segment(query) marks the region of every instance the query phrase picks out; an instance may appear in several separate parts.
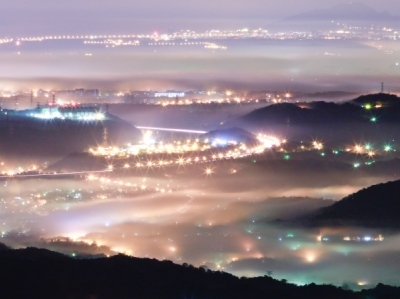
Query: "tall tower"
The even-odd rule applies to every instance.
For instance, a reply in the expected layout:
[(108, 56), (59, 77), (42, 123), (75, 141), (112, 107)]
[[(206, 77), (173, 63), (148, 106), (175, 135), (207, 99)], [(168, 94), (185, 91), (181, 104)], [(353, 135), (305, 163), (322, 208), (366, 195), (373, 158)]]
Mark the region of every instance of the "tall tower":
[(31, 90), (30, 99), (30, 108), (33, 108), (33, 90)]
[(382, 82), (381, 85), (381, 93), (384, 93), (384, 82)]
[(108, 132), (107, 127), (104, 127), (103, 130), (103, 146), (104, 148), (108, 148), (109, 147), (108, 136)]
[(53, 92), (52, 97), (52, 104), (54, 107), (56, 103), (55, 98), (55, 92)]

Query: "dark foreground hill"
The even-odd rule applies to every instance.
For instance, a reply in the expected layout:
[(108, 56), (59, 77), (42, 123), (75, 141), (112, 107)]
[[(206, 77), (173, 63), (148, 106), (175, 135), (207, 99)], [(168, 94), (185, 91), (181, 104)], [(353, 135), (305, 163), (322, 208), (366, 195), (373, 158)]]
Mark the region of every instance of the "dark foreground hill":
[(344, 198), (340, 201), (327, 208), (323, 208), (318, 214), (306, 220), (307, 224), (322, 226), (326, 225), (331, 226), (361, 226), (381, 228), (400, 228), (400, 219), (398, 211), (400, 210), (400, 180), (376, 185), (359, 191)]
[(227, 273), (210, 271), (203, 268), (198, 268), (185, 264), (181, 266), (168, 261), (158, 261), (154, 259), (143, 259), (119, 255), (108, 258), (88, 259), (77, 259), (43, 249), (30, 248), (18, 250), (13, 250), (0, 246), (0, 294), (2, 298), (11, 298), (15, 299), (24, 298), (39, 299), (53, 298), (61, 299), (74, 298), (119, 299), (126, 298), (133, 299), (137, 298), (154, 299), (198, 298), (217, 299), (225, 298), (234, 299), (238, 298), (299, 299), (323, 298), (328, 299), (353, 299), (372, 298), (377, 299), (400, 298), (400, 288), (391, 287), (380, 284), (374, 289), (354, 292), (328, 285), (319, 285), (312, 284), (300, 287), (268, 277), (248, 278), (239, 278)]

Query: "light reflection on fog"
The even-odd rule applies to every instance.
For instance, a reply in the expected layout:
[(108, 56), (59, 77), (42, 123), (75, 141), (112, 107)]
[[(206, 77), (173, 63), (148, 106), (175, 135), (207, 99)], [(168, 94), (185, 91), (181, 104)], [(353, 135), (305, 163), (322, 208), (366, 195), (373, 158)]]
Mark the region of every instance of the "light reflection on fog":
[[(332, 204), (331, 198), (341, 198), (368, 185), (388, 180), (381, 177), (366, 177), (350, 178), (345, 175), (327, 179), (333, 184), (327, 187), (328, 182), (321, 184), (326, 178), (319, 178), (319, 182), (311, 176), (306, 182), (296, 183), (296, 175), (276, 176), (265, 171), (258, 175), (244, 174), (236, 178), (232, 176), (231, 181), (217, 175), (209, 177), (199, 174), (189, 177), (155, 178), (130, 177), (114, 178), (115, 184), (105, 190), (98, 182), (71, 180), (45, 180), (9, 181), (1, 186), (3, 201), (1, 209), (3, 242), (13, 246), (44, 246), (39, 239), (63, 236), (75, 241), (93, 242), (108, 249), (99, 249), (99, 253), (122, 252), (136, 256), (172, 260), (177, 263), (189, 263), (197, 266), (205, 265), (212, 269), (217, 269), (248, 276), (263, 275), (270, 271), (274, 277), (300, 283), (312, 282), (341, 284), (345, 282), (355, 283), (360, 280), (370, 283), (382, 282), (397, 284), (392, 259), (397, 253), (398, 236), (380, 231), (357, 229), (309, 229), (277, 224), (277, 219), (295, 219), (313, 212), (317, 209)], [(346, 236), (384, 236), (382, 241), (347, 242), (342, 239)], [(146, 184), (147, 191), (123, 192), (128, 189), (121, 182)], [(55, 189), (73, 192), (70, 198), (65, 198), (65, 194), (51, 197), (47, 195), (47, 202), (43, 203), (46, 191)], [(172, 193), (162, 193), (156, 191), (156, 186), (170, 186)], [(32, 199), (34, 203), (25, 203), (31, 194), (41, 195), (41, 199)], [(58, 250), (68, 253), (68, 249), (61, 246)], [(114, 194), (108, 198), (100, 197), (105, 194)], [(372, 267), (376, 270), (367, 272)]]

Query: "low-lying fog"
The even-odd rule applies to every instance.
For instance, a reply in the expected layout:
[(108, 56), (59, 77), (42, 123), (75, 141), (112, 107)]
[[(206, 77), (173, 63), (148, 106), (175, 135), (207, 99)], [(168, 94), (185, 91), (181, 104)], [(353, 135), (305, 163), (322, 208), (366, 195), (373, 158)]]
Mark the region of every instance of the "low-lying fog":
[[(107, 179), (93, 176), (85, 180), (76, 179), (56, 180), (2, 180), (0, 207), (2, 242), (15, 247), (38, 246), (56, 250), (69, 254), (90, 253), (114, 254), (119, 251), (136, 256), (171, 260), (177, 263), (188, 263), (196, 266), (205, 265), (211, 269), (218, 269), (239, 275), (254, 276), (269, 274), (274, 277), (300, 283), (369, 284), (380, 282), (397, 285), (400, 277), (395, 260), (399, 254), (397, 234), (360, 229), (307, 229), (286, 224), (279, 224), (277, 219), (288, 220), (304, 216), (333, 203), (332, 199), (339, 199), (364, 187), (392, 179), (388, 177), (370, 177), (357, 172), (323, 171), (316, 170), (307, 174), (289, 170), (279, 171), (239, 162), (220, 162), (209, 165), (193, 165), (176, 170), (168, 169), (159, 173), (149, 172), (147, 176), (123, 173), (115, 174)], [(40, 240), (55, 237), (70, 237), (70, 242)], [(361, 241), (347, 242), (342, 239), (347, 236), (360, 237)], [(203, 171), (208, 166), (213, 167), (213, 175), (206, 175)], [(364, 241), (365, 237), (378, 238), (383, 237), (380, 241)]]
[(334, 90), (365, 91), (380, 91), (380, 82), (384, 81), (389, 91), (398, 91), (397, 82), (399, 71), (399, 53), (396, 41), (367, 42), (352, 40), (225, 40), (213, 42), (228, 48), (223, 51), (205, 49), (203, 45), (195, 46), (150, 46), (105, 48), (105, 45), (84, 45), (82, 41), (63, 41), (23, 42), (18, 47), (13, 44), (0, 46), (0, 51), (3, 67), (0, 73), (1, 89), (25, 88), (29, 90), (42, 88), (49, 89), (97, 88), (101, 90), (119, 90), (124, 91), (135, 90), (196, 89), (210, 90), (217, 89), (267, 90), (292, 91), (329, 91)]
[[(150, 171), (145, 175), (132, 172), (115, 172), (108, 178), (94, 176), (86, 179), (31, 179), (27, 180), (3, 179), (0, 186), (0, 222), (1, 242), (14, 247), (39, 246), (70, 254), (96, 253), (112, 254), (122, 252), (136, 256), (170, 260), (248, 276), (268, 275), (300, 284), (312, 282), (357, 285), (373, 285), (379, 282), (398, 285), (399, 234), (392, 232), (354, 228), (332, 229), (306, 229), (300, 225), (278, 220), (291, 220), (310, 214), (359, 189), (396, 178), (387, 176), (373, 176), (356, 170), (295, 168), (290, 160), (283, 170), (238, 159), (233, 162), (219, 162), (163, 170), (158, 173)], [(398, 76), (398, 52), (392, 43), (382, 42), (383, 47), (351, 41), (261, 41), (245, 46), (243, 41), (221, 42), (229, 47), (226, 52), (212, 52), (203, 48), (179, 49), (156, 47), (106, 49), (102, 47), (86, 47), (81, 44), (55, 46), (49, 42), (34, 45), (22, 44), (19, 49), (3, 47), (0, 52), (3, 63), (0, 89), (25, 88), (89, 88), (130, 90), (134, 89), (209, 88), (220, 89), (242, 87), (275, 90), (379, 90), (381, 80), (394, 87)], [(204, 130), (215, 129), (227, 122), (234, 125), (236, 118), (262, 105), (244, 105), (200, 111), (187, 107), (161, 111), (161, 107), (145, 107), (146, 111), (129, 111), (125, 106), (111, 107), (113, 113), (134, 124), (153, 126), (169, 126)], [(373, 130), (364, 126), (363, 131), (329, 128), (321, 128), (322, 142), (369, 142), (372, 133), (394, 144), (399, 133), (395, 126), (385, 130), (378, 126)], [(273, 133), (290, 141), (300, 141), (305, 135), (308, 143), (319, 136), (311, 128), (263, 128), (265, 133)], [(205, 175), (206, 166), (212, 167), (212, 174)], [(355, 238), (356, 241), (345, 241), (344, 237)]]

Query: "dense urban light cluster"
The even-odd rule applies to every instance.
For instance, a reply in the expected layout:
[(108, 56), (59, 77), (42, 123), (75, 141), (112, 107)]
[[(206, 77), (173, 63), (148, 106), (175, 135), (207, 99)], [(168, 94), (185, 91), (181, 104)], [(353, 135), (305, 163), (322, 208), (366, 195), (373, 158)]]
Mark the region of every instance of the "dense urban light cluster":
[[(198, 32), (190, 30), (183, 30), (168, 34), (154, 32), (150, 34), (141, 34), (129, 35), (125, 34), (111, 35), (55, 35), (9, 38), (2, 39), (0, 43), (12, 43), (15, 39), (18, 46), (22, 42), (38, 42), (50, 40), (83, 40), (85, 44), (110, 44), (115, 46), (126, 45), (140, 45), (142, 40), (155, 41), (154, 45), (167, 45), (166, 43), (172, 41), (186, 41), (183, 43), (177, 43), (176, 45), (193, 44), (198, 43), (185, 42), (192, 40), (213, 40), (236, 39), (275, 39), (279, 40), (306, 39), (324, 39), (328, 40), (341, 39), (385, 40), (397, 40), (399, 32), (398, 29), (383, 27), (365, 27), (349, 26), (341, 23), (337, 23), (338, 30), (293, 31), (293, 30), (275, 32), (260, 28), (256, 29), (251, 29), (247, 28), (235, 30), (210, 30), (202, 32)], [(103, 40), (98, 43), (94, 40)], [(129, 41), (126, 39), (136, 39)], [(176, 43), (171, 43), (170, 46)]]
[[(191, 105), (218, 104), (238, 104), (253, 103), (251, 102), (257, 103), (261, 101), (259, 99), (243, 98), (235, 97), (233, 98), (218, 98), (202, 99), (190, 100), (192, 99), (172, 100), (168, 100), (158, 101), (154, 104), (159, 105), (165, 107), (177, 105), (179, 106), (186, 105)], [(273, 99), (274, 102), (277, 102), (279, 100)]]
[(140, 143), (136, 145), (129, 144), (119, 147), (108, 147), (100, 146), (96, 148), (90, 148), (88, 152), (95, 156), (101, 156), (111, 158), (121, 158), (128, 159), (137, 156), (141, 156), (150, 157), (151, 155), (166, 154), (170, 155), (175, 154), (179, 154), (178, 159), (161, 159), (154, 161), (148, 158), (147, 162), (137, 162), (133, 165), (125, 164), (125, 168), (135, 167), (139, 168), (144, 167), (163, 167), (173, 165), (180, 165), (210, 162), (223, 159), (235, 159), (262, 153), (267, 149), (279, 146), (287, 140), (281, 142), (278, 138), (261, 134), (257, 135), (258, 143), (254, 144), (247, 144), (233, 140), (228, 140), (220, 138), (216, 138), (211, 140), (207, 138), (197, 138), (193, 139), (179, 140), (168, 142), (159, 141), (152, 136), (152, 131), (146, 130)]
[[(20, 26), (5, 26), (0, 41), (3, 69), (0, 93), (0, 243), (14, 248), (39, 247), (63, 253), (72, 265), (80, 258), (103, 258), (83, 265), (122, 260), (141, 261), (118, 254), (151, 259), (144, 262), (199, 274), (220, 296), (222, 288), (214, 288), (213, 277), (240, 282), (243, 286), (265, 281), (265, 295), (269, 292), (268, 283), (277, 283), (276, 296), (285, 288), (296, 290), (292, 284), (308, 285), (301, 290), (330, 289), (357, 296), (350, 291), (373, 287), (379, 283), (399, 286), (398, 258), (400, 237), (395, 197), (400, 189), (399, 116), (400, 110), (397, 77), (400, 65), (398, 44), (400, 29), (397, 18), (360, 4), (344, 4), (303, 13), (304, 7), (293, 0), (291, 6), (280, 10), (282, 14), (301, 13), (278, 21), (273, 11), (283, 4), (263, 5), (269, 9), (267, 14), (251, 3), (220, 3), (199, 9), (202, 4), (137, 2), (133, 11), (122, 11), (124, 0), (112, 7), (105, 2), (82, 10), (66, 2), (56, 10), (41, 8), (52, 17), (38, 21), (39, 10), (21, 9)], [(185, 297), (208, 296), (205, 291), (189, 287), (175, 294)], [(59, 27), (34, 27), (51, 22), (58, 22)], [(61, 285), (81, 290), (62, 278)], [(65, 16), (77, 23), (64, 24)], [(24, 11), (35, 11), (28, 19)], [(30, 22), (32, 29), (20, 30)], [(325, 284), (343, 286), (346, 291)], [(265, 22), (270, 17), (277, 22)], [(239, 28), (246, 24), (253, 28)], [(253, 280), (244, 278), (262, 276)], [(350, 16), (359, 20), (346, 20)]]
[[(282, 193), (282, 185), (274, 186), (280, 176), (266, 167), (261, 173), (250, 173), (241, 170), (246, 164), (257, 165), (245, 157), (252, 157), (269, 150), (289, 156), (303, 152), (308, 152), (320, 156), (328, 151), (326, 143), (317, 139), (294, 145), (291, 141), (260, 133), (255, 136), (255, 144), (226, 139), (198, 137), (169, 141), (163, 141), (150, 130), (144, 129), (142, 141), (136, 145), (111, 146), (105, 145), (91, 148), (89, 152), (92, 156), (104, 158), (104, 171), (75, 173), (76, 179), (57, 179), (58, 173), (54, 173), (51, 186), (33, 177), (24, 184), (24, 190), (14, 192), (20, 173), (45, 171), (38, 164), (14, 169), (12, 175), (6, 170), (0, 203), (0, 213), (20, 215), (5, 219), (0, 227), (2, 239), (19, 243), (12, 238), (16, 232), (19, 236), (19, 241), (29, 237), (31, 232), (42, 230), (41, 238), (65, 237), (64, 243), (56, 243), (65, 253), (75, 256), (82, 244), (95, 245), (98, 251), (109, 255), (120, 253), (142, 257), (152, 257), (171, 260), (178, 263), (188, 262), (217, 270), (229, 271), (238, 275), (261, 275), (268, 271), (275, 271), (274, 277), (288, 279), (299, 284), (307, 282), (307, 278), (296, 278), (299, 273), (326, 265), (353, 263), (364, 259), (364, 253), (368, 246), (375, 246), (373, 255), (378, 255), (398, 237), (384, 235), (382, 231), (344, 230), (338, 233), (313, 231), (283, 227), (279, 228), (264, 221), (267, 214), (272, 220), (286, 214), (288, 205), (294, 203), (294, 199), (281, 198), (282, 205), (267, 197)], [(371, 144), (357, 144), (350, 147), (331, 151), (334, 156), (345, 153), (365, 156), (371, 151), (381, 154), (387, 153), (384, 148), (380, 151), (373, 148)], [(363, 276), (362, 272), (356, 271), (347, 275), (368, 286), (373, 278)], [(314, 281), (324, 282), (334, 277), (334, 271), (326, 272), (323, 277), (312, 276)], [(164, 172), (165, 176), (153, 176), (151, 169)], [(347, 195), (350, 189), (339, 190), (341, 196)], [(190, 175), (179, 176), (179, 171), (190, 171)], [(226, 192), (226, 178), (233, 192)], [(314, 201), (324, 207), (325, 201), (314, 199)], [(3, 169), (10, 169), (7, 161), (2, 164)], [(311, 205), (308, 198), (301, 206)], [(292, 194), (300, 194), (294, 185)], [(253, 261), (259, 263), (259, 267), (252, 268)], [(46, 241), (49, 246), (55, 246), (54, 241)], [(285, 176), (284, 181), (293, 181), (291, 177)], [(344, 176), (342, 185), (349, 184)], [(282, 267), (283, 263), (291, 266), (287, 269)]]

